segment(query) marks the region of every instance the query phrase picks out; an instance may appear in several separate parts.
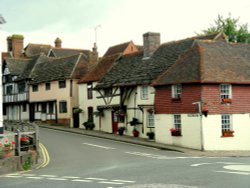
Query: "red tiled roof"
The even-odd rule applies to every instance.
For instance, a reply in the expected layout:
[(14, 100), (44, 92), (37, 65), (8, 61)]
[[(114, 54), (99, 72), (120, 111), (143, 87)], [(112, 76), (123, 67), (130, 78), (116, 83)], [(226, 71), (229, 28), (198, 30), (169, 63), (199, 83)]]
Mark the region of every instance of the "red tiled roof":
[(120, 44), (110, 47), (104, 55), (104, 56), (108, 56), (113, 55), (119, 53), (123, 53), (128, 46), (131, 42), (131, 41), (128, 42)]
[(160, 76), (154, 81), (153, 85), (164, 85), (180, 83), (233, 83), (242, 84), (246, 83), (250, 84), (250, 44), (234, 43), (228, 43), (225, 41), (214, 41), (210, 40), (200, 41), (198, 40), (192, 48), (180, 57), (178, 61), (170, 68)]
[(80, 79), (79, 83), (84, 83), (96, 81), (100, 80), (109, 70), (113, 65), (115, 62), (120, 56), (120, 54), (115, 54), (115, 55), (103, 57), (101, 61), (96, 65), (96, 67), (89, 72), (83, 77)]

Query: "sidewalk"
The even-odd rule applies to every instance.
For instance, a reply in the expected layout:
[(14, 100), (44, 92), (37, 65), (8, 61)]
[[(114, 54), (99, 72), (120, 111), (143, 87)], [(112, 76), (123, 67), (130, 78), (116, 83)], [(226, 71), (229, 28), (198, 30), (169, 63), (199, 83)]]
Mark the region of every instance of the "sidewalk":
[(124, 135), (122, 136), (114, 134), (99, 131), (80, 129), (82, 128), (71, 128), (63, 126), (57, 125), (51, 125), (42, 123), (38, 123), (37, 125), (42, 128), (46, 128), (51, 129), (68, 132), (85, 135), (95, 137), (124, 142), (134, 144), (166, 150), (174, 151), (184, 153), (191, 156), (197, 156), (218, 157), (250, 157), (250, 151), (201, 151), (193, 149), (185, 148), (182, 147), (163, 144), (157, 143), (155, 141), (151, 141), (145, 138), (137, 138), (129, 136)]

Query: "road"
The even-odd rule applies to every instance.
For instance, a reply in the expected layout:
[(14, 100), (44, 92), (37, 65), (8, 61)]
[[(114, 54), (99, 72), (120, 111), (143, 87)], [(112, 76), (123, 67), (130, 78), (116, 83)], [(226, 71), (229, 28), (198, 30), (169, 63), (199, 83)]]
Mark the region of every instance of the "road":
[(250, 157), (215, 157), (201, 157), (189, 156), (178, 152), (162, 150), (118, 142), (75, 134), (41, 128), (40, 133), (40, 139), (43, 144), (48, 150), (50, 160), (47, 166), (42, 168), (22, 173), (17, 173), (0, 176), (0, 187), (5, 188), (25, 188), (29, 187), (34, 188), (66, 188), (71, 187), (76, 188), (80, 187), (93, 188), (116, 188), (120, 187), (127, 188), (203, 188), (236, 188), (250, 188)]

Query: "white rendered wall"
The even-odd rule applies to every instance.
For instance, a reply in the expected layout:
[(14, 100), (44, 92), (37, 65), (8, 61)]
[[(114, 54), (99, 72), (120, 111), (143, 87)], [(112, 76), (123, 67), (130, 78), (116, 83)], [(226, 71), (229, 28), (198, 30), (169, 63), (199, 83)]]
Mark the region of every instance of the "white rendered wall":
[(191, 114), (189, 115), (185, 114), (181, 114), (182, 128), (182, 136), (171, 136), (171, 134), (170, 130), (173, 126), (173, 115), (165, 114), (156, 114), (155, 117), (155, 136), (156, 142), (184, 147), (197, 149), (201, 150), (201, 146), (200, 117), (198, 114)]
[(232, 127), (235, 132), (233, 137), (222, 137), (221, 128), (221, 115), (208, 115), (203, 124), (204, 130), (204, 138), (205, 150), (250, 150), (250, 118), (249, 114), (233, 114), (232, 117)]

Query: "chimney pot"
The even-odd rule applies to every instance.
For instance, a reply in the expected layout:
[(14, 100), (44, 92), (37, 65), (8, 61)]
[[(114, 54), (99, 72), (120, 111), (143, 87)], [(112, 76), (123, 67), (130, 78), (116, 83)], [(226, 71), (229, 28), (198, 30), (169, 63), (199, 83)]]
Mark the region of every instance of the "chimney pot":
[(62, 41), (58, 36), (54, 42), (55, 42), (55, 47), (57, 48), (61, 48), (62, 46)]

